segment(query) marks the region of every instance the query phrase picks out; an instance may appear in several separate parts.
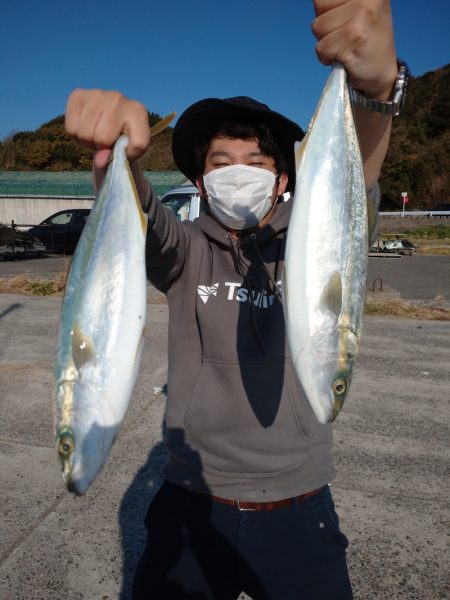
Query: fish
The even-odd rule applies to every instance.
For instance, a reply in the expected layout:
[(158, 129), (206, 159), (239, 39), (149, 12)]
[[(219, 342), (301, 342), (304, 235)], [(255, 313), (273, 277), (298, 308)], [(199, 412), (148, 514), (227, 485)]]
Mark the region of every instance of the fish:
[(54, 425), (57, 450), (64, 480), (68, 490), (80, 496), (85, 493), (106, 461), (124, 418), (132, 394), (142, 358), (147, 299), (146, 291), (145, 244), (148, 218), (143, 212), (126, 156), (127, 136), (122, 134), (115, 143), (106, 175), (76, 249), (69, 272), (61, 311), (54, 372)]
[[(128, 136), (122, 134), (115, 143), (105, 178), (78, 243), (68, 276), (60, 318), (54, 370), (54, 427), (57, 451), (64, 481), (69, 491), (82, 496), (90, 486), (106, 461), (121, 426), (129, 404), (142, 360), (147, 299), (146, 288), (145, 246), (148, 218), (143, 212), (126, 155)], [(150, 128), (153, 137), (168, 127), (177, 114), (173, 112)]]
[(367, 200), (362, 159), (350, 100), (346, 71), (340, 63), (334, 63), (305, 138), (295, 148), (296, 172), (296, 184), (286, 243), (284, 278), (284, 303), (286, 332), (292, 364), (310, 405), (320, 424), (333, 422), (341, 410), (349, 392), (355, 359), (358, 353), (361, 339), (366, 288), (369, 238)]

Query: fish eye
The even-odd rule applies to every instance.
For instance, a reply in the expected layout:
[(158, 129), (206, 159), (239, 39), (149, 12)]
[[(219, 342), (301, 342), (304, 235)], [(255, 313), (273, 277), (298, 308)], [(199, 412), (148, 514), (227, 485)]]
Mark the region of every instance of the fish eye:
[(60, 437), (58, 448), (59, 454), (63, 457), (67, 457), (73, 452), (74, 448), (74, 444), (73, 437), (69, 434), (65, 434)]
[(344, 394), (347, 388), (347, 385), (345, 381), (341, 379), (336, 379), (338, 380), (335, 380), (332, 387), (333, 387), (333, 391), (336, 395), (340, 396)]

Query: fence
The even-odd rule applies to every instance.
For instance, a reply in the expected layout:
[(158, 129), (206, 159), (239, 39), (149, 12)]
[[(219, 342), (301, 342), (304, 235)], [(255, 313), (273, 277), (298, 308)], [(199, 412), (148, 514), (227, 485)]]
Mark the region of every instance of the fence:
[(34, 254), (39, 255), (48, 250), (52, 251), (54, 248), (54, 238), (53, 234), (54, 224), (39, 224), (40, 227), (49, 228), (51, 242), (50, 247), (39, 244), (30, 236), (23, 232), (17, 231), (21, 228), (28, 228), (37, 226), (38, 224), (19, 224), (12, 220), (10, 226), (2, 225), (0, 232), (0, 254), (1, 260), (7, 257), (13, 257), (17, 254), (23, 255), (26, 254)]

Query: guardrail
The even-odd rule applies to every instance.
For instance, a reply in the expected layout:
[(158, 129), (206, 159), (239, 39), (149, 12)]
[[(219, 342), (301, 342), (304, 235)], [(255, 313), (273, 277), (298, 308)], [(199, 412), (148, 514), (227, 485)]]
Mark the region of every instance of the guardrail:
[(411, 211), (399, 212), (401, 211), (393, 212), (388, 211), (379, 213), (380, 217), (386, 216), (393, 217), (399, 217), (403, 218), (410, 217), (418, 217), (422, 216), (427, 217), (433, 217), (437, 216), (441, 217), (450, 217), (450, 211), (438, 211), (431, 210), (427, 211)]

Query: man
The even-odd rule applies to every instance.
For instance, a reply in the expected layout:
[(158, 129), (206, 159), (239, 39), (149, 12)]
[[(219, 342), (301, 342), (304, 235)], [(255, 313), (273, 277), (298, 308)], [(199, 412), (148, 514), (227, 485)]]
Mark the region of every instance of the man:
[[(296, 379), (286, 348), (283, 313), (279, 296), (291, 202), (280, 202), (283, 192), (295, 190), (293, 143), (303, 137), (301, 127), (251, 98), (209, 99), (196, 103), (182, 114), (173, 133), (173, 158), (182, 172), (196, 183), (210, 210), (193, 223), (181, 223), (160, 205), (136, 164), (151, 142), (145, 107), (114, 92), (77, 90), (69, 98), (66, 116), (66, 130), (76, 139), (96, 150), (94, 175), (97, 186), (101, 183), (112, 144), (123, 130), (129, 134), (128, 156), (142, 203), (148, 213), (147, 268), (151, 283), (166, 293), (170, 309), (168, 388), (165, 441), (169, 452), (164, 484), (152, 503), (145, 521), (149, 531), (148, 545), (136, 575), (134, 598), (236, 598), (242, 589), (255, 599), (347, 599), (352, 597), (345, 556), (347, 541), (340, 531), (329, 488), (334, 472), (331, 459), (331, 427), (318, 424)], [(398, 72), (388, 0), (316, 0), (313, 30), (319, 41), (316, 50), (322, 63), (338, 60), (345, 65), (352, 86), (361, 92), (356, 98), (374, 98), (376, 110), (391, 99)], [(367, 187), (373, 190), (388, 146), (391, 116), (355, 105)]]

